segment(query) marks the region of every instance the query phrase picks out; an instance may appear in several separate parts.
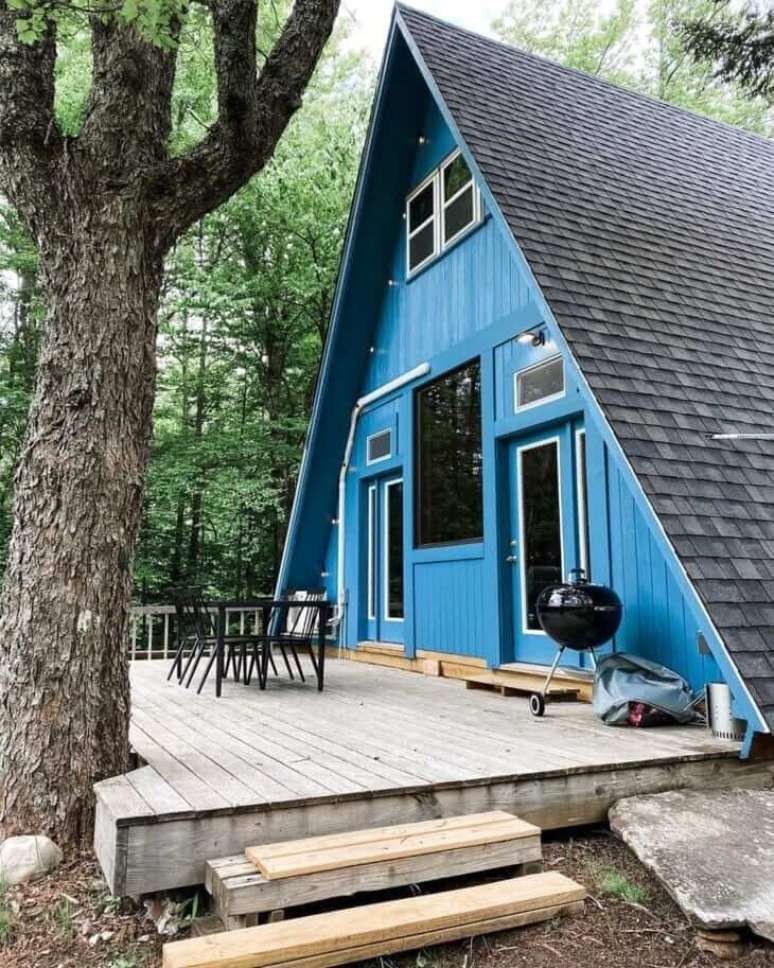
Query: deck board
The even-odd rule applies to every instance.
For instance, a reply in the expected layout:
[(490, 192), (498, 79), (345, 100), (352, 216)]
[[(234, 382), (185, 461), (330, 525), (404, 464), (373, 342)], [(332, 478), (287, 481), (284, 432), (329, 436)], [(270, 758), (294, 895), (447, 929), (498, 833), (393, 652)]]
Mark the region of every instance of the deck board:
[(502, 808), (546, 828), (599, 821), (618, 797), (684, 786), (772, 786), (770, 765), (740, 762), (737, 744), (716, 740), (704, 728), (682, 727), (642, 730), (607, 728), (596, 720), (589, 705), (569, 702), (550, 706), (544, 719), (530, 717), (525, 699), (465, 689), (462, 682), (352, 662), (329, 660), (326, 690), (321, 694), (311, 685), (274, 677), (265, 692), (226, 681), (221, 700), (210, 682), (201, 695), (166, 681), (167, 661), (132, 663), (132, 742), (145, 767), (99, 785), (97, 851), (112, 887), (117, 893), (139, 893), (201, 882), (206, 860), (241, 852), (247, 845)]

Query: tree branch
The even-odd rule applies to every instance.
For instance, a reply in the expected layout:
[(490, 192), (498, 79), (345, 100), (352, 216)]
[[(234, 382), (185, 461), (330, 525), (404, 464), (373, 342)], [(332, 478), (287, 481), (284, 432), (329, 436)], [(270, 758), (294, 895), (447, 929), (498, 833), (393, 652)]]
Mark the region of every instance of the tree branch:
[(257, 0), (213, 0), (214, 53), (218, 90), (218, 119), (205, 139), (188, 154), (164, 163), (149, 190), (159, 244), (166, 247), (187, 227), (230, 197), (267, 163), (288, 123), (297, 109), (331, 31), (339, 6), (339, 0), (297, 0), (281, 34), (258, 76), (256, 72), (256, 48), (255, 41)]
[(54, 26), (50, 21), (41, 39), (33, 44), (22, 43), (18, 38), (16, 26), (20, 13), (9, 8), (4, 0), (0, 0), (0, 187), (25, 220), (32, 234), (36, 235), (40, 219), (40, 209), (50, 190), (51, 163), (61, 147), (61, 138), (55, 127), (54, 112), (54, 65), (56, 56)]

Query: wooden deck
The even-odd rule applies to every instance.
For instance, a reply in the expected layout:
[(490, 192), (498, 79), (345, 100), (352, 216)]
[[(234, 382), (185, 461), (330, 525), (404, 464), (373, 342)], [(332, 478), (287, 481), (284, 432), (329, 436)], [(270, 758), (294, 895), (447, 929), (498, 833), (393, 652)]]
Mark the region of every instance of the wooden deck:
[(682, 787), (773, 786), (772, 766), (739, 761), (735, 744), (714, 740), (704, 728), (677, 727), (646, 731), (607, 728), (596, 721), (588, 704), (553, 704), (542, 721), (531, 718), (525, 700), (465, 689), (461, 682), (351, 662), (330, 660), (325, 693), (286, 679), (272, 679), (266, 692), (228, 682), (219, 701), (210, 685), (201, 696), (165, 681), (168, 663), (159, 661), (132, 663), (132, 745), (145, 766), (97, 785), (96, 851), (115, 894), (138, 894), (203, 882), (205, 861), (242, 851), (246, 846), (304, 836), (497, 809), (507, 809), (546, 829), (603, 821), (610, 805), (622, 796)]

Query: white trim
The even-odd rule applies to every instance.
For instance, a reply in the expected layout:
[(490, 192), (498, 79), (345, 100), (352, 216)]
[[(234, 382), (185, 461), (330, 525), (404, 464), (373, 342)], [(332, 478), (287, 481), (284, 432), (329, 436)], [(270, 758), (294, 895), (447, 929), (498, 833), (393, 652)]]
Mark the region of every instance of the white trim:
[[(387, 427), (373, 433), (366, 437), (366, 464), (370, 466), (389, 459), (393, 456), (392, 443), (392, 427)], [(383, 456), (372, 459), (369, 457), (370, 449), (370, 442), (373, 438), (385, 435), (389, 436), (390, 445), (389, 452)]]
[[(390, 616), (390, 599), (389, 588), (390, 578), (389, 557), (390, 545), (389, 536), (390, 514), (389, 491), (392, 487), (403, 484), (403, 477), (386, 480), (383, 485), (382, 513), (383, 521), (383, 567), (384, 571), (383, 586), (383, 593), (384, 597), (383, 608), (384, 621), (396, 623), (404, 621), (404, 616), (398, 617)], [(405, 571), (405, 557), (402, 547), (401, 552), (402, 567)], [(404, 496), (401, 494), (401, 520), (403, 517), (403, 506)], [(405, 572), (403, 578), (404, 584), (404, 612), (405, 614)]]
[[(576, 502), (578, 525), (578, 559), (579, 567), (583, 569), (585, 578), (590, 580), (590, 563), (588, 559), (589, 555), (588, 510), (586, 495), (588, 487), (588, 473), (586, 457), (586, 432), (584, 427), (575, 430), (575, 464)], [(580, 459), (581, 451), (580, 439), (583, 438), (583, 460)]]
[(516, 454), (516, 465), (519, 535), (519, 546), (518, 550), (520, 578), (521, 622), (521, 633), (527, 635), (537, 635), (545, 637), (545, 633), (539, 629), (528, 629), (527, 624), (526, 574), (526, 545), (524, 532), (522, 471), (521, 464), (521, 456), (523, 452), (550, 444), (555, 444), (557, 459), (557, 474), (559, 509), (560, 549), (561, 558), (560, 573), (564, 577), (565, 554), (563, 528), (562, 486), (561, 471), (561, 438), (557, 435), (543, 438), (535, 442), (517, 447)]
[[(562, 398), (566, 395), (566, 376), (564, 358), (560, 353), (553, 356), (537, 362), (514, 372), (513, 382), (514, 390), (514, 412), (520, 413)], [(562, 365), (562, 390), (536, 400), (524, 405), (519, 406), (518, 380), (521, 376), (555, 362), (558, 359)]]
[[(435, 169), (407, 196), (405, 207), (406, 233), (406, 267), (407, 279), (416, 273), (436, 257), (440, 251), (440, 243), (438, 210), (440, 198), (439, 187), (439, 169)], [(410, 211), (411, 202), (426, 189), (429, 185), (433, 185), (433, 211), (431, 216), (413, 229), (411, 228)], [(411, 267), (410, 260), (410, 243), (412, 238), (432, 223), (433, 227), (433, 248), (431, 253), (421, 262)]]
[[(445, 171), (462, 153), (458, 147), (441, 164), (439, 168), (440, 224), (440, 237), (441, 251), (446, 250), (473, 228), (480, 223), (482, 215), (481, 197), (472, 172), (468, 166), (470, 174), (470, 180), (452, 196), (446, 200), (445, 195)], [(472, 219), (452, 236), (446, 240), (446, 211), (448, 207), (469, 189), (472, 189)]]
[(367, 584), (367, 619), (374, 622), (376, 618), (376, 605), (375, 601), (376, 595), (375, 557), (376, 545), (376, 511), (377, 507), (376, 494), (376, 484), (370, 484), (367, 490)]

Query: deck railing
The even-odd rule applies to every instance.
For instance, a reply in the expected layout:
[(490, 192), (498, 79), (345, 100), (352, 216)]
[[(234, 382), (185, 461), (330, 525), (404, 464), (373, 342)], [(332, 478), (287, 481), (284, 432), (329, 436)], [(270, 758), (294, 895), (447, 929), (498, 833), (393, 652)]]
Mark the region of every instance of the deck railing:
[[(175, 652), (177, 640), (177, 617), (174, 605), (150, 605), (133, 607), (130, 613), (129, 638), (129, 655), (132, 660), (171, 658)], [(229, 608), (226, 613), (227, 619), (227, 633), (243, 635), (255, 631), (259, 626), (259, 612), (253, 608)], [(217, 609), (211, 610), (213, 617), (217, 617)]]

